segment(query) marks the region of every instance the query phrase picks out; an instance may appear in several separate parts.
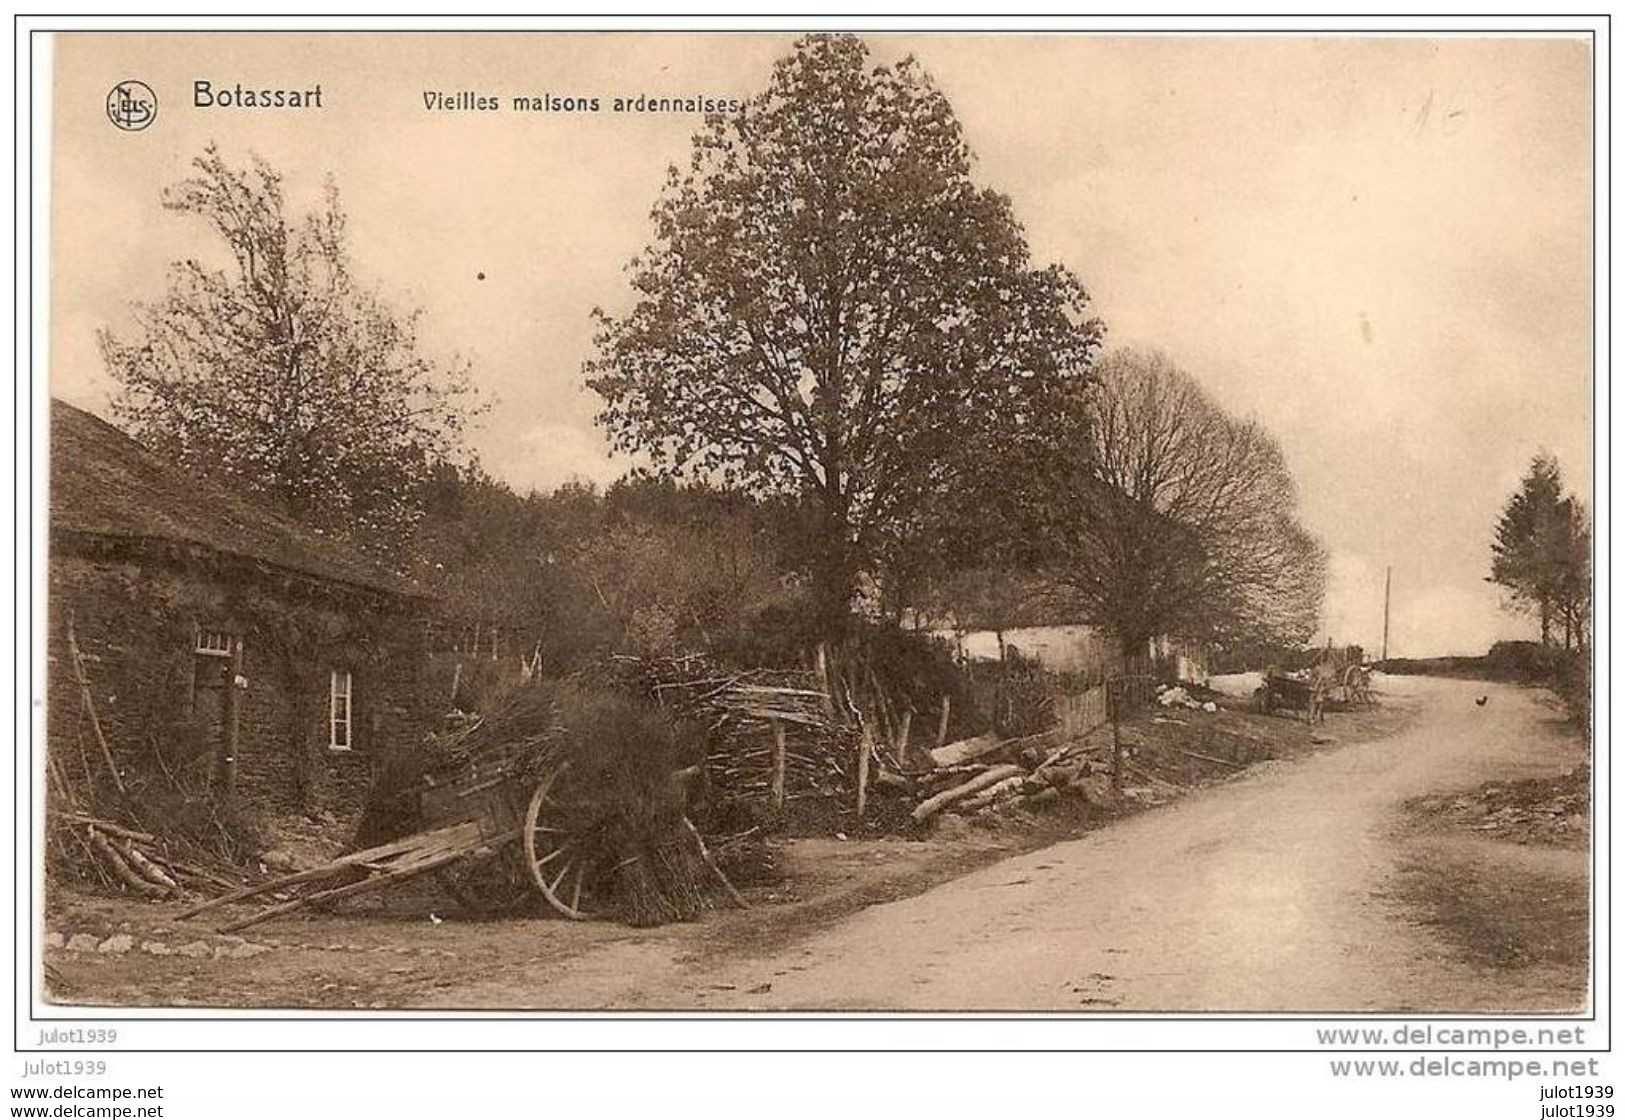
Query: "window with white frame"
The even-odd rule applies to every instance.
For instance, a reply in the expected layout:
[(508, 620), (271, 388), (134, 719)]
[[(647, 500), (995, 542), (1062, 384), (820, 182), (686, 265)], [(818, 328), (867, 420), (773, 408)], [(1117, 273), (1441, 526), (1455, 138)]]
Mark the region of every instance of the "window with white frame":
[(232, 635), (225, 631), (207, 630), (199, 628), (196, 632), (194, 652), (200, 655), (220, 657), (230, 657), (232, 652)]
[(352, 750), (352, 694), (353, 679), (350, 670), (334, 668), (330, 672), (329, 747), (334, 750)]

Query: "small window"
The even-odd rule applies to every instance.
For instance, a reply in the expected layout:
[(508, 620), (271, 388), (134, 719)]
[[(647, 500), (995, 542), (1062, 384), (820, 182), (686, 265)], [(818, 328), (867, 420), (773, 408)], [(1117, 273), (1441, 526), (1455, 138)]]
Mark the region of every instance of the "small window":
[(329, 717), (330, 737), (329, 744), (331, 750), (352, 750), (352, 675), (349, 670), (333, 669), (330, 675), (330, 706)]
[(196, 638), (194, 652), (199, 655), (219, 657), (230, 657), (232, 653), (232, 635), (225, 631), (219, 631), (199, 629), (196, 633)]

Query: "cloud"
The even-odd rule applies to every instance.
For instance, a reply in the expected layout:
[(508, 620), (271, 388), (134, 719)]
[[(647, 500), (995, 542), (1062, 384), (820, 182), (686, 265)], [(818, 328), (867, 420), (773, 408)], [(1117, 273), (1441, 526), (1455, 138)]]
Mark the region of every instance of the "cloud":
[(589, 482), (602, 486), (618, 478), (636, 464), (630, 457), (612, 453), (608, 443), (596, 429), (562, 421), (547, 421), (529, 428), (521, 434), (514, 449), (508, 454), (487, 462), (487, 469), (522, 492), (529, 489), (547, 492), (566, 482)]

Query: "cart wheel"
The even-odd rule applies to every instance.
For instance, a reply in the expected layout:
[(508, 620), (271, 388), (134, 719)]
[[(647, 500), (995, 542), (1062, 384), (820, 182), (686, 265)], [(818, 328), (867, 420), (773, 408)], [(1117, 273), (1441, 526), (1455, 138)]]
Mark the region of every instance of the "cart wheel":
[(522, 834), (525, 861), (535, 886), (558, 913), (573, 920), (587, 920), (593, 916), (593, 902), (588, 876), (592, 870), (593, 854), (582, 841), (579, 829), (582, 806), (570, 800), (561, 780), (568, 764), (543, 779), (530, 800)]
[(1371, 700), (1368, 681), (1360, 666), (1349, 666), (1344, 675), (1344, 683), (1348, 702), (1350, 706), (1370, 706)]

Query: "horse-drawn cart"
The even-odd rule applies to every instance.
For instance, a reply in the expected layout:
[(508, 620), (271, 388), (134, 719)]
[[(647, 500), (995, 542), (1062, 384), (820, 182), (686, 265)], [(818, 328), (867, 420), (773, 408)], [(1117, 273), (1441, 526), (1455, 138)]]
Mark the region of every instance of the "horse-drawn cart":
[(1341, 676), (1338, 699), (1348, 707), (1365, 706), (1372, 706), (1375, 702), (1371, 689), (1371, 670), (1364, 665), (1354, 664), (1345, 667)]
[(1269, 714), (1285, 710), (1310, 712), (1312, 702), (1312, 687), (1306, 678), (1272, 670), (1266, 673), (1260, 685), (1254, 692), (1255, 703), (1260, 713)]
[(1297, 673), (1288, 673), (1272, 667), (1267, 672), (1253, 696), (1259, 711), (1265, 713), (1288, 710), (1304, 712), (1311, 723), (1317, 721), (1323, 708), (1345, 710), (1360, 706), (1370, 706), (1373, 702), (1370, 684), (1370, 670), (1361, 663), (1334, 656), (1331, 650), (1310, 668)]

